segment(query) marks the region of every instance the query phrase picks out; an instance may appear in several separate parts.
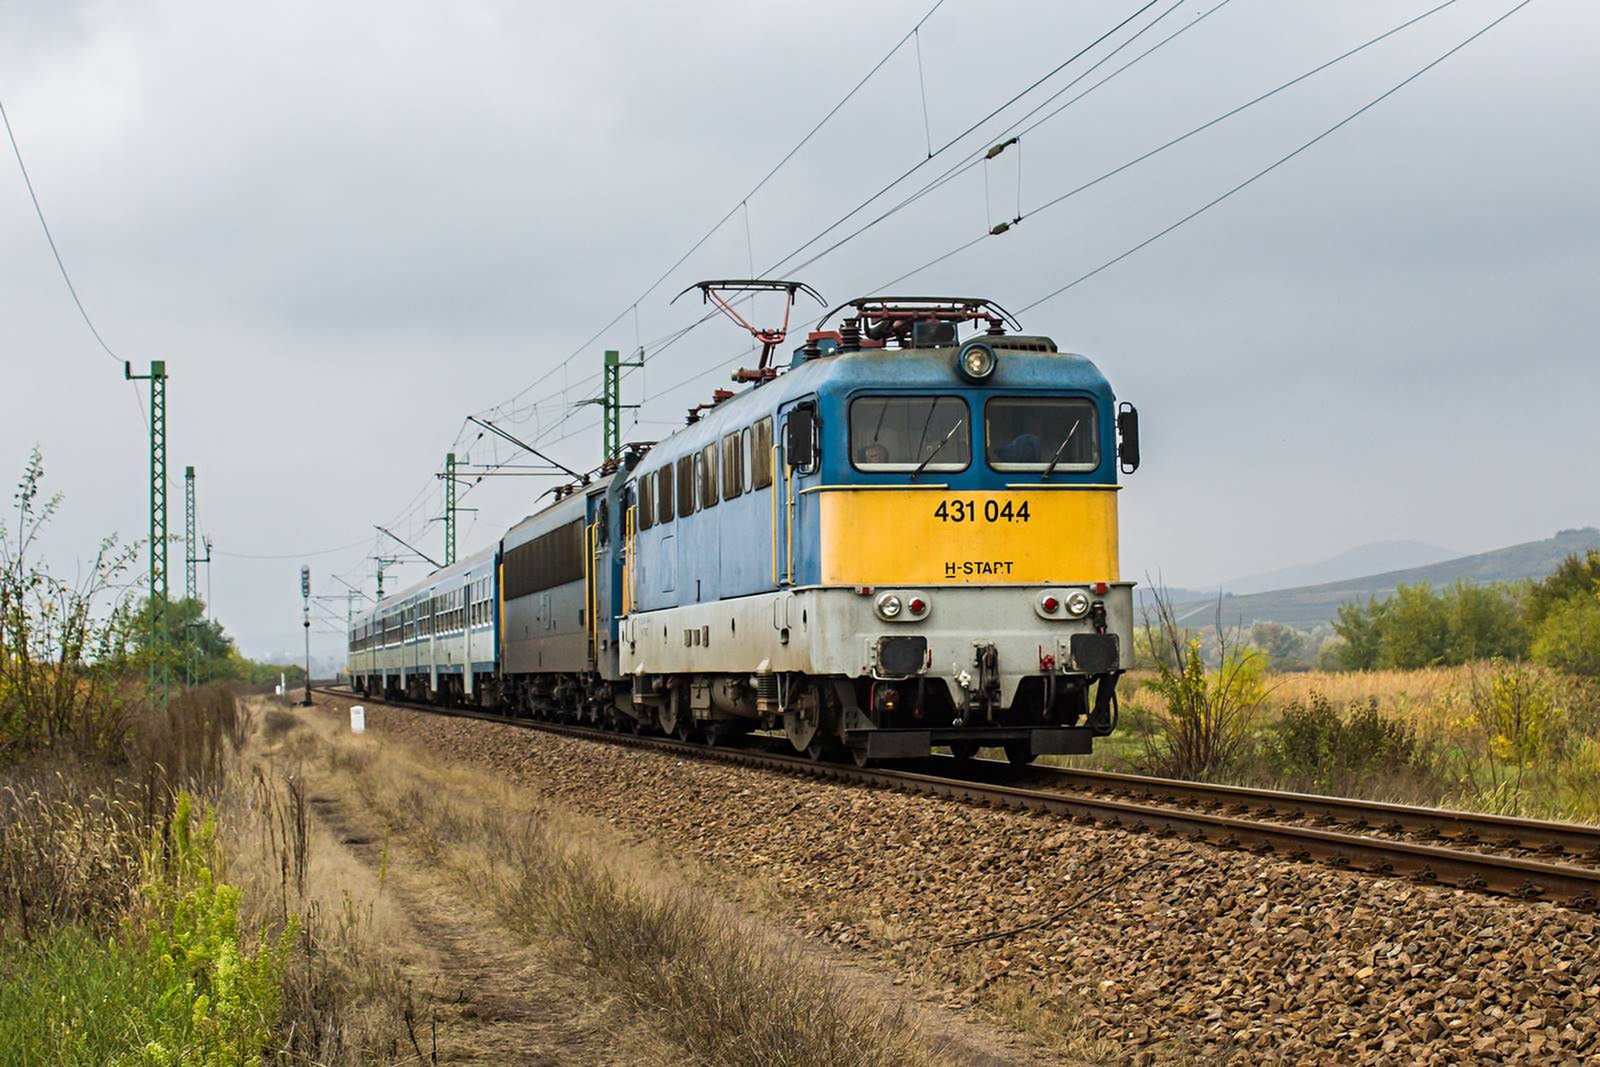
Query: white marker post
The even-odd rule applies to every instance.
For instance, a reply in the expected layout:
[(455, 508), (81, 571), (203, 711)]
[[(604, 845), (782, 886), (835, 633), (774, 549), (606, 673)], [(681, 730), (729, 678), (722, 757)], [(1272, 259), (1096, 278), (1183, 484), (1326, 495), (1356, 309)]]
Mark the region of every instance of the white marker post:
[(350, 708), (351, 729), (353, 733), (358, 734), (364, 733), (365, 727), (365, 711), (363, 706), (359, 705), (355, 705)]

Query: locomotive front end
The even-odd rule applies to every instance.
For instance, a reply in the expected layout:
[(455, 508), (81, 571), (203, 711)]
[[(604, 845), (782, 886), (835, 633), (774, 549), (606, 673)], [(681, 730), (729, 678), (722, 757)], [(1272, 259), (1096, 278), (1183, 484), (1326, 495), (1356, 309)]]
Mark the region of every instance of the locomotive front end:
[[(1133, 664), (1133, 583), (1121, 580), (1118, 547), (1118, 472), (1138, 465), (1137, 416), (1127, 404), (1120, 413), (1108, 382), (1088, 358), (1059, 352), (1049, 339), (991, 332), (961, 345), (953, 334), (910, 330), (905, 347), (872, 347), (846, 332), (828, 382), (784, 442), (792, 454), (814, 451), (792, 467), (804, 517), (814, 520), (814, 581), (793, 592), (817, 623), (807, 629), (813, 670), (852, 679), (840, 707), (839, 735), (860, 758), (908, 758), (942, 746), (967, 757), (983, 747), (1001, 747), (1016, 763), (1049, 753), (1082, 753), (1114, 727), (1117, 679)], [(900, 330), (916, 321), (901, 315)]]

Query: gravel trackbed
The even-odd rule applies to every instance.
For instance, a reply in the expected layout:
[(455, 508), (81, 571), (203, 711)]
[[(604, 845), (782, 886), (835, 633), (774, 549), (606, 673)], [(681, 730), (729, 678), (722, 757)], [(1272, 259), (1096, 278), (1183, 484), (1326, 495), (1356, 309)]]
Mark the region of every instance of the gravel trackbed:
[(1133, 1062), (1585, 1063), (1600, 1053), (1600, 919), (1574, 911), (1388, 880), (937, 798), (901, 795), (584, 741), (479, 721), (444, 718), (376, 705), (368, 707), (368, 725), (445, 755), (490, 766), (563, 807), (592, 814), (708, 869), (765, 886), (802, 934), (877, 955), (956, 1005), (1038, 1005), (1064, 1034), (1107, 1043)]

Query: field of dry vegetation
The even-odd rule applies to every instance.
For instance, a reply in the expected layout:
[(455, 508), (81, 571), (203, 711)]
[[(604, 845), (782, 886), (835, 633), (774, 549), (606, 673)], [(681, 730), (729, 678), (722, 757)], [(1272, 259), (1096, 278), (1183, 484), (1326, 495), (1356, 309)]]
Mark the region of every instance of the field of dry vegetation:
[(1125, 679), (1120, 732), (1079, 765), (1551, 818), (1600, 822), (1600, 688), (1594, 681), (1536, 664), (1495, 661), (1416, 670), (1272, 672), (1253, 665), (1246, 654), (1184, 687), (1182, 675), (1140, 670)]

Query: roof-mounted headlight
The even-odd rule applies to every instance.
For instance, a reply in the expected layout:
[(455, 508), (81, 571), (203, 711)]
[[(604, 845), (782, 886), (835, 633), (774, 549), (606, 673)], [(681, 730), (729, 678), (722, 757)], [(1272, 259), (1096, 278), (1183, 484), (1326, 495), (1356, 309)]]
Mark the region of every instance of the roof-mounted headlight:
[(958, 354), (957, 365), (962, 376), (973, 382), (981, 382), (990, 377), (995, 369), (997, 358), (993, 349), (987, 344), (977, 341), (971, 341), (961, 348)]

